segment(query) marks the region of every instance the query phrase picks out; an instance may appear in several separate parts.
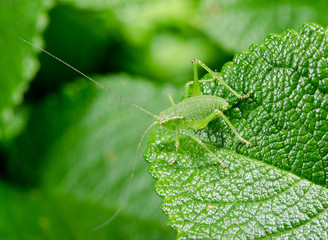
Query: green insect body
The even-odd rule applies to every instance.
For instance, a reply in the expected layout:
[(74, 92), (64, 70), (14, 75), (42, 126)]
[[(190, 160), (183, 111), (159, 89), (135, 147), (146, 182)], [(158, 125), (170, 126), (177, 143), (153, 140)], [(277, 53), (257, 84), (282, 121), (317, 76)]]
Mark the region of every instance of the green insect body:
[(226, 100), (222, 98), (209, 95), (202, 95), (188, 98), (176, 104), (173, 101), (171, 95), (169, 95), (170, 100), (173, 106), (166, 110), (161, 112), (159, 116), (159, 120), (157, 123), (169, 129), (176, 128), (176, 155), (173, 161), (168, 162), (170, 165), (174, 164), (178, 152), (179, 144), (179, 127), (182, 126), (189, 135), (198, 143), (206, 149), (209, 153), (215, 157), (222, 167), (225, 167), (225, 164), (219, 159), (216, 156), (201, 140), (194, 135), (188, 130), (188, 126), (196, 130), (203, 128), (211, 121), (225, 110), (231, 107)]
[(160, 113), (159, 118), (160, 125), (171, 129), (172, 124), (175, 127), (181, 125), (186, 124), (195, 130), (203, 128), (213, 119), (213, 114), (217, 110), (224, 111), (231, 107), (226, 100), (222, 98), (209, 95), (205, 95), (201, 96), (197, 96), (190, 98), (188, 98), (174, 105), (168, 109)]
[[(206, 127), (208, 123), (217, 117), (221, 117), (227, 124), (237, 137), (241, 141), (251, 146), (250, 142), (241, 137), (227, 117), (222, 113), (231, 107), (225, 99), (219, 97), (208, 95), (202, 95), (200, 89), (200, 82), (207, 82), (218, 81), (222, 84), (239, 99), (244, 99), (249, 97), (249, 94), (242, 96), (235, 92), (227, 83), (226, 84), (218, 73), (214, 72), (199, 60), (193, 60), (193, 64), (194, 80), (185, 84), (185, 91), (184, 100), (176, 104), (174, 102), (172, 96), (168, 93), (168, 97), (172, 105), (170, 108), (161, 112), (158, 116), (146, 110), (134, 103), (122, 97), (118, 94), (112, 91), (96, 81), (64, 61), (43, 49), (23, 39), (20, 39), (23, 41), (51, 56), (93, 82), (113, 95), (156, 119), (145, 131), (138, 145), (134, 161), (132, 172), (123, 202), (114, 215), (105, 222), (94, 229), (96, 230), (101, 228), (113, 220), (119, 213), (122, 209), (127, 198), (136, 164), (137, 157), (141, 144), (141, 143), (149, 129), (156, 125), (160, 125), (171, 130), (175, 130), (176, 152), (174, 159), (167, 164), (173, 165), (176, 160), (178, 153), (180, 128), (182, 127), (186, 133), (216, 159), (224, 169), (225, 165), (198, 137), (196, 137), (190, 130), (190, 128), (197, 130)], [(198, 80), (197, 66), (199, 65), (212, 75), (212, 79)], [(193, 86), (190, 98), (189, 95), (189, 85)]]

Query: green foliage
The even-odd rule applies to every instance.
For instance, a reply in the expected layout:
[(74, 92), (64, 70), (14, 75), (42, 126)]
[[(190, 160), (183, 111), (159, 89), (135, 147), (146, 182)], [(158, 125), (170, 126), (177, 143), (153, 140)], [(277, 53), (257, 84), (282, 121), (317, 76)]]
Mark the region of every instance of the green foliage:
[[(191, 60), (197, 57), (214, 69), (231, 60), (234, 53), (262, 40), (267, 34), (299, 27), (304, 21), (313, 21), (323, 25), (328, 23), (324, 1), (279, 1), (264, 3), (256, 0), (248, 1), (160, 1), (136, 0), (132, 1), (76, 0), (45, 1), (5, 0), (0, 3), (0, 178), (0, 201), (2, 208), (0, 212), (0, 239), (172, 239), (177, 234), (167, 226), (167, 217), (160, 210), (161, 199), (153, 192), (154, 181), (145, 170), (146, 164), (139, 155), (137, 169), (128, 200), (122, 212), (111, 224), (96, 232), (91, 229), (107, 220), (120, 205), (126, 189), (137, 145), (144, 130), (152, 121), (149, 117), (114, 98), (85, 80), (75, 79), (79, 75), (42, 53), (36, 61), (39, 51), (20, 41), (21, 37), (45, 48), (125, 97), (156, 114), (170, 106), (166, 93), (170, 92), (177, 102), (183, 91), (183, 84), (192, 79)], [(208, 228), (184, 220), (179, 212), (181, 205), (185, 215), (195, 216), (191, 206), (195, 203), (193, 199), (184, 206), (175, 193), (185, 194), (187, 188), (191, 194), (202, 179), (197, 174), (208, 168), (219, 176), (220, 185), (232, 191), (223, 190), (214, 196), (209, 185), (205, 184), (206, 190), (197, 198), (202, 199), (214, 197), (221, 200), (224, 193), (231, 196), (224, 204), (197, 205), (200, 215), (195, 218), (199, 223), (203, 220), (212, 222), (211, 215), (221, 219), (222, 211), (228, 211), (221, 223), (238, 228), (239, 224), (251, 224), (249, 214), (246, 219), (241, 218), (233, 198), (246, 207), (261, 209), (276, 195), (283, 197), (279, 209), (271, 212), (279, 217), (282, 209), (288, 208), (290, 216), (306, 214), (296, 218), (275, 219), (268, 213), (259, 214), (253, 219), (275, 232), (285, 228), (285, 234), (308, 226), (317, 235), (320, 224), (314, 227), (315, 222), (325, 217), (323, 197), (317, 197), (321, 203), (297, 207), (317, 192), (324, 196), (326, 187), (325, 176), (326, 132), (325, 117), (327, 85), (324, 68), (319, 49), (324, 45), (310, 50), (306, 41), (296, 49), (305, 49), (304, 53), (296, 53), (289, 63), (295, 63), (298, 58), (300, 69), (283, 67), (290, 64), (278, 54), (272, 55), (260, 45), (253, 45), (249, 52), (236, 55), (235, 60), (222, 70), (226, 81), (240, 92), (252, 91), (251, 100), (240, 103), (219, 85), (204, 85), (203, 92), (228, 97), (234, 106), (227, 114), (244, 138), (251, 139), (254, 145), (250, 149), (239, 143), (222, 120), (213, 121), (205, 130), (195, 133), (215, 151), (230, 168), (222, 170), (213, 160), (199, 157), (206, 153), (185, 136), (181, 137), (180, 161), (169, 167), (166, 160), (174, 155), (174, 133), (159, 130), (153, 133), (146, 156), (153, 174), (159, 181), (156, 188), (160, 196), (166, 196), (163, 205), (171, 226), (178, 230), (179, 236), (199, 236)], [(284, 54), (302, 33), (289, 32), (291, 41), (282, 38), (266, 40), (266, 47), (286, 46), (271, 52)], [(250, 190), (255, 190), (254, 199), (270, 199), (249, 203)], [(267, 73), (273, 59), (277, 59), (277, 66)], [(194, 180), (193, 185), (185, 181), (187, 177)], [(255, 180), (252, 175), (264, 177)], [(311, 159), (308, 163), (298, 159)], [(288, 200), (293, 206), (283, 204)], [(270, 225), (261, 223), (271, 220)]]
[(328, 159), (328, 124), (327, 120), (328, 108), (328, 40), (327, 29), (314, 24), (305, 24), (297, 31), (289, 30), (279, 35), (270, 35), (266, 37), (263, 44), (253, 44), (248, 51), (238, 53), (231, 62), (224, 66), (221, 73), (225, 81), (239, 92), (251, 92), (251, 98), (243, 102), (238, 102), (231, 93), (218, 84), (204, 86), (203, 92), (232, 99), (234, 106), (227, 114), (240, 133), (254, 144), (250, 148), (239, 142), (227, 126), (219, 120), (211, 124), (208, 129), (196, 132), (203, 140), (212, 145), (219, 157), (228, 166), (225, 170), (195, 142), (183, 135), (178, 161), (172, 166), (167, 166), (175, 154), (174, 138), (162, 130), (152, 134), (145, 156), (150, 165), (150, 172), (157, 181), (156, 188), (157, 193), (164, 198), (162, 209), (169, 217), (169, 224), (178, 231), (178, 239), (196, 239), (277, 237), (297, 239), (301, 236), (307, 238), (327, 238), (328, 200), (326, 163)]
[[(47, 25), (47, 17), (45, 14), (52, 2), (51, 0), (44, 1), (40, 0), (31, 2), (27, 0), (17, 0), (13, 1), (0, 1), (0, 42), (1, 46), (0, 65), (1, 78), (0, 85), (1, 92), (0, 97), (0, 140), (7, 140), (19, 133), (26, 120), (25, 113), (20, 109), (15, 109), (16, 106), (22, 103), (23, 99), (23, 95), (38, 67), (36, 60), (32, 54), (32, 51), (24, 46), (19, 39), (20, 36), (30, 39), (40, 39), (40, 34)], [(24, 64), (29, 67), (23, 67)], [(19, 16), (19, 20), (15, 19)], [(35, 14), (28, 14), (32, 12)]]

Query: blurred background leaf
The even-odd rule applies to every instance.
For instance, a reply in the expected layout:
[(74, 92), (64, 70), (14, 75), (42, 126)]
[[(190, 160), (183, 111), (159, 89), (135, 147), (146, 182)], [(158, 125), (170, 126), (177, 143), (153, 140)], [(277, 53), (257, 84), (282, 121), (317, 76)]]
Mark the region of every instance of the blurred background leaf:
[(31, 2), (26, 0), (20, 1), (0, 1), (0, 42), (1, 46), (0, 67), (1, 76), (0, 87), (1, 91), (0, 98), (0, 139), (4, 142), (18, 134), (23, 127), (26, 116), (24, 109), (15, 107), (23, 102), (23, 95), (28, 88), (28, 84), (32, 79), (39, 66), (35, 56), (36, 49), (32, 50), (21, 44), (19, 37), (23, 37), (33, 39), (40, 44), (42, 40), (40, 33), (44, 30), (48, 23), (47, 10), (53, 2), (50, 0), (44, 1), (40, 0)]
[(1, 72), (0, 91), (0, 118), (1, 202), (5, 209), (1, 211), (0, 238), (5, 239), (119, 239), (173, 239), (176, 233), (166, 226), (167, 219), (159, 208), (161, 201), (153, 191), (154, 182), (146, 172), (146, 165), (140, 160), (130, 196), (123, 212), (114, 222), (97, 232), (92, 233), (91, 229), (108, 218), (118, 207), (126, 187), (138, 141), (146, 127), (153, 120), (114, 98), (85, 80), (75, 80), (79, 75), (44, 54), (39, 55), (41, 69), (35, 55), (40, 52), (20, 41), (21, 37), (47, 49), (84, 72), (95, 77), (119, 93), (156, 114), (170, 105), (165, 93), (171, 92), (177, 101), (183, 93), (183, 84), (192, 78), (191, 62), (192, 58), (200, 58), (212, 68), (220, 70), (224, 63), (231, 60), (236, 51), (245, 50), (252, 42), (262, 42), (267, 33), (280, 32), (288, 28), (296, 29), (304, 22), (314, 21), (325, 26), (328, 21), (327, 8), (324, 1), (276, 1), (271, 3), (256, 1), (170, 0), (165, 2), (144, 0), (125, 1), (87, 0), (36, 1), (18, 0), (10, 1), (2, 0), (0, 4), (0, 68)]
[(254, 42), (261, 42), (266, 35), (272, 33), (280, 33), (288, 28), (293, 29), (298, 29), (302, 23), (309, 22), (315, 22), (324, 25), (328, 25), (327, 6), (326, 1), (322, 0), (312, 2), (308, 0), (294, 1), (296, 0), (282, 0), (266, 2), (259, 0), (246, 1), (242, 0), (231, 1), (227, 0), (207, 0), (202, 2), (201, 7), (202, 16), (207, 16), (200, 19), (202, 29), (216, 42), (222, 45), (227, 52), (236, 53), (234, 52), (245, 50)]
[[(119, 208), (127, 187), (138, 142), (145, 129), (153, 120), (136, 110), (83, 79), (66, 85), (60, 93), (51, 95), (40, 104), (34, 106), (31, 110), (31, 115), (26, 131), (16, 139), (7, 167), (12, 182), (31, 189), (28, 193), (39, 192), (39, 203), (44, 205), (44, 211), (38, 209), (39, 217), (48, 223), (43, 229), (50, 235), (57, 236), (63, 236), (66, 231), (73, 236), (95, 236), (109, 234), (115, 239), (135, 239), (137, 235), (141, 238), (161, 239), (161, 235), (170, 236), (169, 229), (165, 228), (167, 220), (160, 210), (160, 198), (155, 195), (153, 189), (154, 181), (146, 171), (147, 167), (145, 161), (140, 161), (141, 155), (139, 155), (134, 181), (126, 205), (120, 215), (115, 221), (99, 231), (92, 232), (93, 228), (107, 220)], [(176, 93), (173, 88), (165, 87), (157, 87), (152, 84), (141, 79), (133, 79), (126, 74), (103, 77), (94, 78), (108, 88), (118, 91), (124, 96), (128, 96), (134, 99), (140, 105), (148, 106), (151, 111), (159, 111), (160, 107), (166, 107), (170, 104), (161, 104), (166, 91)], [(68, 230), (66, 226), (71, 220), (73, 226)], [(54, 202), (59, 211), (52, 212)], [(28, 215), (29, 209), (19, 209), (24, 212)], [(56, 233), (56, 228), (63, 228), (60, 233)], [(150, 228), (152, 235), (147, 237)]]

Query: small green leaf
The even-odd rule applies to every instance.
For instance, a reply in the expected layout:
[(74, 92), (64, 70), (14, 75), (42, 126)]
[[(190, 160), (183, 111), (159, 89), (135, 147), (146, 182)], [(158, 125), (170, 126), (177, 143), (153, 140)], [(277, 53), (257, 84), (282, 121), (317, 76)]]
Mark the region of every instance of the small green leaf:
[(152, 176), (157, 179), (156, 190), (164, 199), (162, 209), (169, 218), (169, 225), (178, 231), (178, 239), (255, 238), (327, 238), (328, 204), (327, 176), (328, 146), (328, 124), (327, 120), (328, 110), (328, 29), (314, 24), (305, 24), (297, 31), (289, 30), (280, 35), (269, 35), (262, 44), (254, 44), (246, 51), (237, 54), (232, 61), (224, 66), (221, 73), (225, 81), (234, 89), (241, 93), (251, 92), (251, 98), (240, 102), (220, 84), (206, 84), (203, 89), (204, 93), (227, 98), (234, 107), (225, 113), (241, 135), (252, 142), (254, 146), (248, 147), (240, 142), (221, 119), (212, 121), (208, 127), (196, 133), (217, 155), (228, 167), (224, 169), (200, 146), (182, 133), (178, 158), (173, 166), (167, 165), (175, 155), (174, 134), (163, 129), (153, 132), (144, 156), (150, 164), (149, 170)]

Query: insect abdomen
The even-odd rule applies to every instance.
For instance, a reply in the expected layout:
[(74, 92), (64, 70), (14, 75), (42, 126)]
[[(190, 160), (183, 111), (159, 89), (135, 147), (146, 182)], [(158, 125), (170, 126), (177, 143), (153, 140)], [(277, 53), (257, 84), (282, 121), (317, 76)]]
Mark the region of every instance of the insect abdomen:
[(177, 104), (177, 111), (180, 111), (183, 116), (184, 114), (184, 119), (188, 121), (198, 121), (203, 119), (212, 114), (216, 109), (221, 110), (223, 110), (224, 105), (228, 104), (225, 99), (208, 95), (202, 95), (204, 96), (200, 96), (189, 98)]
[(167, 123), (173, 122), (178, 120), (184, 120), (188, 125), (195, 126), (199, 126), (197, 125), (203, 126), (204, 119), (213, 114), (215, 110), (219, 110), (223, 111), (229, 107), (229, 105), (225, 99), (218, 97), (206, 95), (199, 96), (193, 97), (186, 99), (175, 105), (165, 111), (161, 112), (160, 117), (160, 121)]

